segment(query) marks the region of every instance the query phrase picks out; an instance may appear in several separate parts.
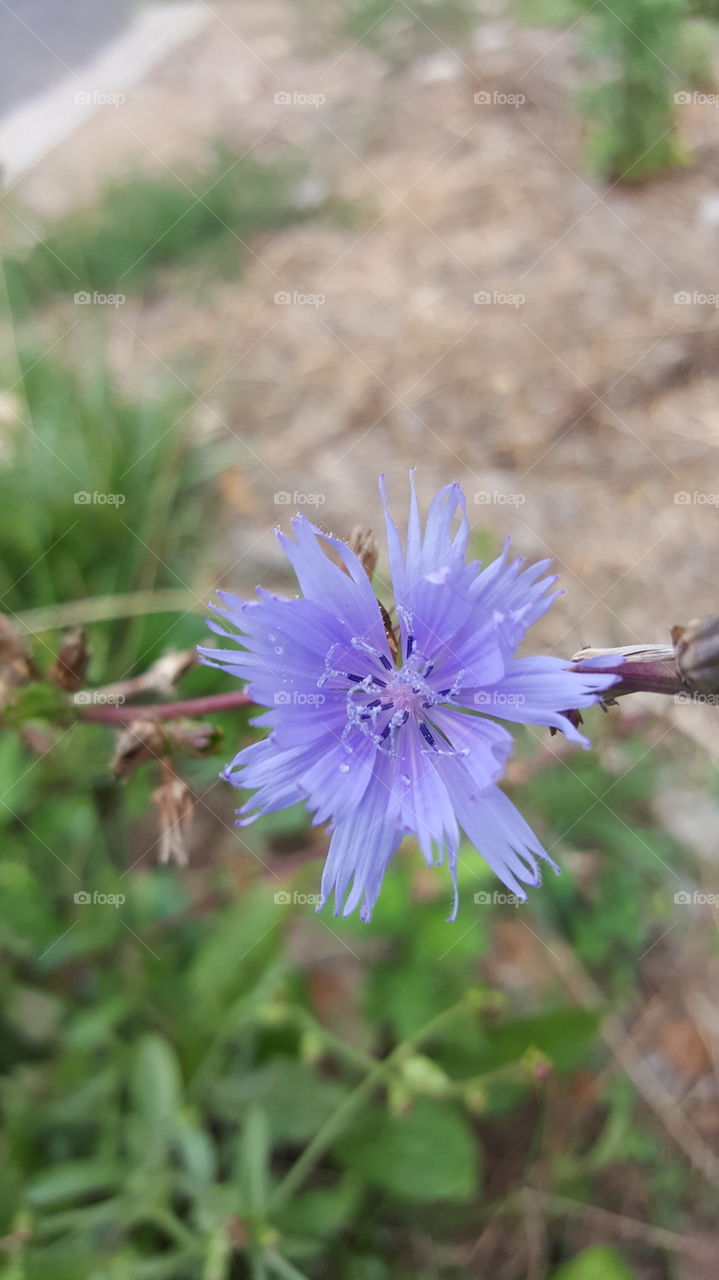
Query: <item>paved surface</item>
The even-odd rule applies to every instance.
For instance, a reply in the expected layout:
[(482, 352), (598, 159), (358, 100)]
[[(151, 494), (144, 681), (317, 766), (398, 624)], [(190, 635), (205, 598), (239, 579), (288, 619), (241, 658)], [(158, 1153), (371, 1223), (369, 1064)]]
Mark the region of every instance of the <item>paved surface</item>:
[(135, 10), (134, 0), (0, 0), (0, 115), (60, 80), (79, 73), (101, 48), (119, 33)]

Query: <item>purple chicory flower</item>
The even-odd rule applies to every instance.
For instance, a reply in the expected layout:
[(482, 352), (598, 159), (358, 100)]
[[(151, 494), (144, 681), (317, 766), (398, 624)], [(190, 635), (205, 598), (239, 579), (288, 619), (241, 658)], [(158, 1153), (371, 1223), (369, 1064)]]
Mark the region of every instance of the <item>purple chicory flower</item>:
[[(413, 478), (406, 550), (389, 513), (383, 479), (379, 483), (384, 506), (397, 620), (390, 643), (383, 615), (365, 570), (350, 548), (300, 515), (291, 522), (295, 541), (276, 531), (295, 572), (303, 595), (287, 600), (258, 587), (255, 601), (220, 592), (225, 625), (208, 621), (214, 631), (244, 645), (238, 650), (201, 648), (202, 660), (245, 680), (252, 700), (270, 709), (252, 722), (270, 730), (268, 737), (242, 749), (222, 775), (235, 785), (256, 793), (239, 811), (239, 826), (304, 799), (317, 823), (329, 822), (332, 836), (321, 885), (321, 907), (334, 890), (335, 914), (349, 915), (360, 905), (362, 920), (369, 920), (389, 863), (406, 833), (415, 834), (428, 865), (447, 860), (454, 884), (453, 920), (457, 910), (456, 870), (461, 828), (504, 884), (525, 901), (524, 884), (538, 885), (542, 860), (558, 870), (522, 816), (496, 784), (514, 744), (511, 735), (497, 720), (557, 727), (581, 745), (590, 746), (561, 709), (588, 707), (619, 678), (615, 674), (580, 671), (555, 657), (515, 658), (514, 653), (529, 627), (552, 605), (556, 576), (544, 577), (548, 560), (524, 568), (522, 560), (508, 560), (508, 547), (487, 567), (465, 560), (469, 533), (464, 496), (456, 483), (441, 490), (431, 503), (423, 533)], [(325, 554), (331, 547), (345, 570)]]

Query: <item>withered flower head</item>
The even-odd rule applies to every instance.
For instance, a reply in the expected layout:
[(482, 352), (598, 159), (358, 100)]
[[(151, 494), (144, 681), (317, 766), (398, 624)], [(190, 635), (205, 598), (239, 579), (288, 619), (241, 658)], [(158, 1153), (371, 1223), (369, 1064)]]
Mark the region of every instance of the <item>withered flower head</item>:
[(0, 703), (4, 702), (10, 690), (29, 681), (41, 678), (41, 673), (35, 664), (22, 634), (6, 616), (0, 614)]
[(158, 808), (161, 826), (161, 835), (159, 860), (162, 865), (172, 862), (179, 866), (186, 866), (189, 860), (187, 844), (192, 826), (192, 804), (190, 792), (182, 780), (175, 775), (167, 761), (163, 761), (163, 782), (153, 794), (153, 800)]
[(379, 546), (378, 541), (371, 528), (358, 524), (353, 529), (348, 540), (348, 545), (357, 557), (370, 580), (375, 572), (379, 555)]
[(719, 693), (719, 617), (712, 616), (707, 618), (691, 620), (686, 626), (675, 626), (672, 630), (672, 639), (675, 649), (677, 670), (687, 686), (692, 690), (705, 693)]
[(162, 755), (165, 749), (165, 737), (162, 727), (158, 721), (137, 719), (119, 733), (111, 766), (114, 776), (118, 779), (128, 777), (136, 768), (152, 759), (156, 759)]
[(49, 674), (50, 681), (67, 692), (78, 691), (84, 683), (91, 654), (84, 629), (78, 628), (67, 633), (63, 639), (55, 662)]

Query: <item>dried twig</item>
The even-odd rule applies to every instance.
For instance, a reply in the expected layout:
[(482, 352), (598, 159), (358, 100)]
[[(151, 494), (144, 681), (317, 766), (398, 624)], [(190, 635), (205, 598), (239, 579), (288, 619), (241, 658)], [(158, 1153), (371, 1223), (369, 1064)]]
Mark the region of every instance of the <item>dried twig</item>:
[[(694, 1236), (685, 1235), (633, 1219), (624, 1215), (530, 1187), (524, 1187), (522, 1193), (523, 1208), (530, 1199), (545, 1215), (581, 1217), (596, 1225), (598, 1235), (613, 1234), (622, 1238), (635, 1240), (666, 1251), (695, 1257), (703, 1262), (716, 1257), (717, 1241)], [(510, 1208), (511, 1200), (503, 1208)]]
[[(685, 1117), (674, 1099), (640, 1055), (633, 1040), (625, 1031), (619, 1018), (614, 1015), (607, 1015), (601, 1020), (600, 1033), (616, 1060), (633, 1083), (644, 1100), (657, 1116), (665, 1128), (696, 1169), (715, 1187), (719, 1187), (719, 1158)], [(559, 938), (552, 936), (549, 940), (542, 938), (558, 974), (574, 998), (588, 1010), (601, 1011), (606, 1003), (599, 989), (569, 947)]]

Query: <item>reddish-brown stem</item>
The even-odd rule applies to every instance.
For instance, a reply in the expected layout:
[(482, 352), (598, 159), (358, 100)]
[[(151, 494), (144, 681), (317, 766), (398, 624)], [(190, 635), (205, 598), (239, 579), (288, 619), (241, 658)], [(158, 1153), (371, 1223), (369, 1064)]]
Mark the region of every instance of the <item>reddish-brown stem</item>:
[(184, 716), (198, 717), (253, 705), (252, 701), (245, 692), (238, 691), (161, 704), (107, 704), (83, 705), (77, 708), (78, 719), (87, 722), (114, 724), (127, 724), (139, 719), (153, 719), (166, 720)]
[[(677, 671), (674, 650), (668, 646), (654, 645), (636, 645), (615, 649), (582, 649), (569, 661), (577, 669), (617, 675), (620, 681), (605, 692), (604, 702), (610, 703), (619, 697), (636, 692), (654, 692), (672, 696), (691, 688)], [(77, 710), (78, 719), (88, 722), (115, 724), (127, 724), (139, 719), (166, 720), (184, 716), (195, 718), (252, 705), (252, 699), (244, 692), (234, 692), (167, 703), (147, 705), (109, 702), (82, 704)], [(604, 658), (616, 654), (616, 666), (608, 666), (601, 662), (592, 665), (592, 659)], [(102, 696), (117, 696), (113, 685)], [(101, 691), (96, 691), (95, 696), (101, 696)]]

